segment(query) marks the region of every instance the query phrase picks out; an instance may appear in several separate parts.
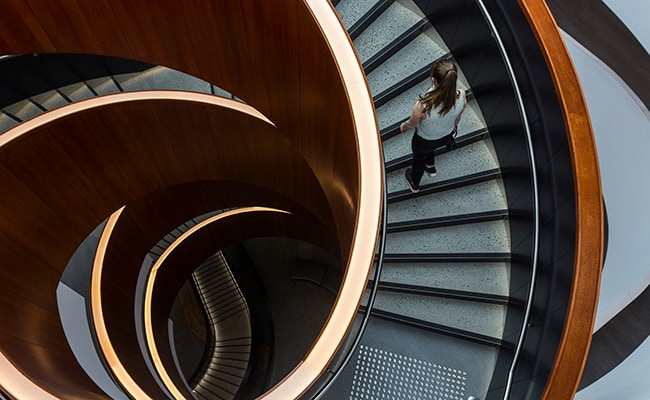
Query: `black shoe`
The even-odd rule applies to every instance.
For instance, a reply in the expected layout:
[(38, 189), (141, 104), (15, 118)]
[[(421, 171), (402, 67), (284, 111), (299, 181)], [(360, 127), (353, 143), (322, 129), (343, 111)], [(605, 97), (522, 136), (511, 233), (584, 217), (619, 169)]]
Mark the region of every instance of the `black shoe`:
[(434, 177), (437, 175), (437, 171), (435, 165), (434, 166), (430, 166), (426, 165), (425, 168), (425, 170), (430, 177)]
[(419, 186), (413, 183), (412, 178), (412, 171), (409, 167), (405, 172), (405, 177), (409, 185), (409, 190), (410, 188), (411, 192), (415, 193), (419, 192)]

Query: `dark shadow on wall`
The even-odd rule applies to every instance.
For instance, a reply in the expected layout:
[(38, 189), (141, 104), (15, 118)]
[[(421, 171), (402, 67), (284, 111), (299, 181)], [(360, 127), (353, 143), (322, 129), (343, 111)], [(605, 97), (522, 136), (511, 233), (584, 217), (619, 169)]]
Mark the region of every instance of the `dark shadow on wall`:
[(646, 107), (650, 109), (650, 75), (647, 71), (650, 64), (650, 56), (643, 46), (619, 18), (600, 0), (548, 0), (546, 1), (560, 28), (566, 32), (602, 61), (618, 75), (637, 95)]

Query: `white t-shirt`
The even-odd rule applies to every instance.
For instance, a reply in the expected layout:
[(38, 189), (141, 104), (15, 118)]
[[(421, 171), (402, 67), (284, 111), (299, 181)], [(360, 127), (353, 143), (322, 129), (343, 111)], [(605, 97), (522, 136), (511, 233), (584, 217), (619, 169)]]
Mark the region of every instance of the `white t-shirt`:
[[(455, 120), (463, 110), (464, 99), (460, 91), (457, 91), (457, 98), (454, 105), (447, 114), (441, 116), (437, 113), (443, 106), (442, 102), (435, 108), (431, 110), (429, 115), (424, 119), (419, 122), (417, 129), (417, 134), (427, 140), (434, 140), (439, 139), (451, 133), (454, 127)], [(430, 92), (433, 88), (429, 90)]]

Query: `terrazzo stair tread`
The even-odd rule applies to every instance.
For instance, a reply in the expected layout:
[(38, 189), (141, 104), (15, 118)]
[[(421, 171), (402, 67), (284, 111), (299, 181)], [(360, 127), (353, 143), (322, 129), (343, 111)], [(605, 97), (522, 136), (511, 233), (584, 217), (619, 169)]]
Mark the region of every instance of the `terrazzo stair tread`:
[(223, 338), (218, 338), (215, 343), (216, 346), (221, 348), (236, 347), (246, 346), (250, 346), (251, 342), (251, 338), (248, 336), (243, 337)]
[[(219, 340), (236, 339), (240, 339), (244, 337), (248, 337), (250, 333), (249, 315), (246, 309), (244, 309), (237, 313), (236, 317), (231, 317), (220, 322), (218, 328), (218, 336)], [(242, 334), (245, 332), (249, 333), (246, 335)]]
[[(361, 1), (358, 2), (359, 4), (353, 13), (354, 15), (354, 21), (347, 25), (344, 23), (350, 37), (353, 40), (368, 27), (372, 24), (372, 22), (381, 16), (381, 14), (396, 0), (374, 0), (371, 4)], [(363, 10), (360, 16), (359, 14), (359, 10)]]
[(73, 102), (85, 100), (91, 98), (96, 97), (94, 93), (82, 82), (81, 83), (77, 83), (60, 88), (59, 91)]
[(458, 252), (454, 253), (445, 252), (437, 253), (416, 253), (392, 252), (384, 255), (384, 261), (398, 264), (413, 263), (439, 263), (443, 262), (450, 263), (475, 263), (498, 262), (510, 262), (512, 255), (508, 252), (482, 252), (462, 253)]
[(204, 81), (190, 75), (163, 67), (155, 67), (133, 76), (129, 79), (120, 83), (125, 91), (146, 90), (180, 90), (197, 92), (202, 93), (211, 93), (210, 84)]
[(6, 131), (18, 125), (20, 123), (6, 114), (0, 113), (0, 135)]
[(210, 381), (204, 381), (198, 386), (193, 390), (198, 394), (206, 399), (231, 399), (234, 397), (234, 393), (223, 389), (218, 384), (209, 382)]
[(504, 221), (508, 216), (508, 209), (500, 209), (498, 210), (491, 210), (479, 212), (473, 211), (466, 213), (454, 214), (430, 218), (414, 218), (399, 222), (389, 222), (387, 225), (387, 233), (391, 233), (413, 231), (424, 229), (429, 229), (468, 224), (495, 221)]
[(395, 84), (405, 78), (425, 69), (427, 79), (429, 74), (429, 70), (432, 62), (448, 53), (447, 49), (439, 46), (435, 43), (425, 34), (421, 34), (368, 75), (368, 80), (372, 95), (379, 95), (390, 88)]
[(246, 369), (248, 365), (249, 359), (247, 358), (226, 358), (219, 355), (216, 355), (211, 358), (210, 365), (210, 369), (215, 369), (221, 366), (227, 366), (232, 368), (241, 369)]
[(232, 363), (229, 359), (222, 359), (215, 363), (210, 365), (205, 376), (206, 381), (211, 379), (209, 378), (219, 377), (224, 381), (236, 385), (240, 384), (246, 372), (247, 364), (244, 366), (233, 366), (234, 362), (241, 363), (234, 359)]
[(335, 8), (345, 28), (349, 29), (367, 13), (380, 0), (340, 0)]
[(69, 104), (68, 101), (55, 90), (33, 96), (33, 100), (40, 104), (48, 110), (52, 110)]
[(86, 82), (94, 89), (98, 96), (108, 95), (122, 92), (120, 91), (121, 85), (118, 88), (119, 82), (114, 81), (112, 77), (108, 76), (108, 77), (93, 79)]
[[(437, 148), (434, 152), (437, 157), (449, 151), (456, 151), (462, 147), (472, 144), (479, 141), (488, 139), (488, 132), (486, 128), (482, 128), (471, 132), (457, 135), (455, 139), (455, 146), (449, 150), (444, 146)], [(412, 163), (412, 155), (410, 151), (409, 153), (390, 160), (385, 163), (385, 172), (391, 172), (406, 167)]]
[[(409, 167), (412, 163), (412, 155), (411, 142), (413, 137), (414, 131), (397, 135), (402, 136), (391, 138), (385, 141), (383, 145), (385, 164), (385, 173), (392, 173), (402, 168)], [(434, 151), (436, 162), (437, 164), (439, 158), (446, 155), (452, 159), (454, 154), (459, 154), (467, 148), (471, 146), (475, 146), (484, 147), (488, 153), (494, 154), (493, 147), (487, 131), (483, 128), (469, 132), (459, 132), (455, 139), (456, 146), (448, 150), (445, 146), (441, 146)], [(494, 155), (492, 155), (491, 159), (495, 159)], [(483, 142), (483, 146), (479, 145)]]
[(414, 294), (380, 291), (375, 298), (374, 309), (404, 316), (435, 324), (466, 331), (489, 337), (498, 338), (502, 337), (506, 311), (506, 305), (433, 297)]
[(400, 284), (411, 284), (415, 281), (419, 285), (435, 288), (482, 293), (503, 296), (509, 296), (509, 268), (506, 262), (488, 262), (482, 263), (472, 262), (451, 263), (447, 262), (433, 263), (428, 262), (416, 263), (405, 263), (383, 262), (381, 281)]
[(246, 370), (229, 368), (229, 366), (219, 365), (218, 368), (207, 370), (203, 378), (204, 382), (209, 382), (229, 392), (236, 392), (239, 386), (242, 382), (242, 380), (245, 375)]
[[(239, 305), (233, 302), (238, 299), (237, 293), (232, 293), (230, 290), (230, 283), (223, 283), (221, 284), (215, 284), (204, 292), (204, 301), (206, 304), (210, 314), (213, 318), (220, 317), (233, 308), (232, 304)], [(222, 291), (225, 293), (220, 293)]]
[[(398, 51), (418, 36), (426, 31), (430, 31), (431, 25), (426, 18), (421, 18), (393, 40), (367, 58), (363, 62), (363, 68), (366, 74), (373, 72), (378, 67), (392, 56)], [(359, 50), (364, 49), (361, 46)]]
[(401, 35), (413, 26), (420, 22), (422, 18), (412, 12), (398, 2), (393, 2), (373, 23), (355, 38), (353, 44), (362, 63), (364, 63), (371, 57), (385, 48)]
[(421, 254), (432, 253), (509, 253), (509, 236), (506, 221), (491, 221), (486, 222), (435, 228), (391, 233), (387, 234), (386, 247), (386, 253), (397, 253), (401, 252)]
[(409, 282), (391, 282), (383, 280), (379, 284), (378, 290), (385, 292), (390, 292), (422, 296), (434, 297), (475, 302), (503, 305), (509, 303), (509, 297), (496, 294), (484, 293), (465, 290), (460, 290), (427, 286), (419, 284), (419, 281)]
[(427, 196), (434, 193), (440, 193), (445, 191), (496, 180), (501, 178), (501, 171), (497, 168), (489, 170), (478, 172), (474, 174), (467, 175), (452, 179), (436, 180), (435, 182), (420, 184), (420, 191), (416, 193), (412, 193), (408, 188), (394, 192), (389, 192), (387, 196), (388, 204), (390, 204), (417, 198), (418, 197)]
[(25, 121), (43, 113), (43, 111), (37, 106), (28, 100), (24, 100), (13, 104), (3, 109), (20, 120)]
[(505, 210), (507, 206), (501, 186), (497, 180), (492, 180), (436, 193), (416, 197), (401, 201), (388, 204), (388, 224), (419, 219), (434, 218), (477, 212), (500, 210)]
[(371, 313), (374, 317), (401, 324), (405, 327), (412, 327), (422, 329), (452, 337), (477, 343), (483, 345), (495, 347), (500, 347), (504, 345), (501, 339), (476, 332), (472, 330), (468, 330), (460, 329), (415, 318), (383, 310), (374, 307)]
[[(430, 183), (442, 181), (473, 174), (498, 168), (498, 164), (494, 159), (491, 153), (483, 140), (463, 147), (450, 152), (444, 153), (436, 157), (435, 161), (437, 173), (436, 177), (429, 177), (427, 173), (424, 174), (420, 182), (420, 186)], [(395, 171), (386, 173), (386, 189), (389, 194), (408, 188), (408, 184), (404, 176), (405, 170), (411, 166), (409, 165)]]
[[(411, 141), (415, 130), (412, 129), (406, 132), (393, 135), (394, 136), (382, 141), (385, 162), (389, 163), (394, 160), (405, 155), (411, 154)], [(466, 107), (458, 126), (457, 140), (460, 140), (464, 137), (474, 132), (485, 128), (482, 118), (476, 113), (472, 107)], [(393, 123), (404, 121), (410, 117), (412, 108), (415, 103), (416, 96), (412, 102), (409, 109), (402, 113), (395, 109), (391, 110), (393, 113)]]

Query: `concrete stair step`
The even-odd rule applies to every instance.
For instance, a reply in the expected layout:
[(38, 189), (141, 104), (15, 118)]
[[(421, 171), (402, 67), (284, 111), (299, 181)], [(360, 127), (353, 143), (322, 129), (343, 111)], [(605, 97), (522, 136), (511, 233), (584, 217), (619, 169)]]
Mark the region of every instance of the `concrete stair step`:
[(25, 100), (20, 102), (12, 104), (4, 109), (4, 110), (16, 117), (24, 121), (34, 117), (43, 113), (43, 111), (36, 105), (28, 100)]
[[(486, 141), (482, 140), (453, 150), (436, 156), (436, 163), (437, 175), (434, 177), (429, 177), (426, 172), (423, 176), (420, 182), (420, 186), (430, 183), (459, 177), (498, 168), (498, 164), (493, 155)], [(405, 170), (410, 167), (410, 165), (387, 174), (386, 180), (388, 193), (396, 192), (409, 187), (404, 177)]]
[(401, 222), (406, 221), (466, 214), (470, 213), (506, 209), (507, 205), (503, 195), (502, 188), (498, 181), (494, 180), (449, 190), (417, 197), (394, 203), (388, 204), (388, 223)]
[(211, 93), (211, 88), (209, 83), (187, 74), (164, 67), (155, 67), (120, 82), (125, 91), (146, 90), (177, 90), (192, 91), (202, 93)]
[(1, 113), (0, 114), (0, 135), (7, 130), (8, 130), (14, 127), (20, 123), (16, 121), (12, 118), (5, 114)]
[(342, 0), (336, 5), (336, 10), (346, 29), (349, 29), (363, 17), (369, 10), (379, 2), (379, 0)]
[(506, 305), (434, 297), (414, 294), (380, 291), (377, 295), (374, 308), (384, 311), (440, 325), (495, 338), (501, 338), (505, 321)]
[[(368, 75), (368, 79), (372, 94), (376, 95), (389, 88), (404, 78), (418, 71), (423, 68), (428, 68), (437, 59), (448, 53), (447, 49), (440, 46), (431, 40), (429, 36), (423, 33), (416, 37), (416, 38)], [(430, 87), (430, 81), (427, 81)], [(413, 104), (416, 98), (413, 98)]]
[(384, 262), (382, 269), (381, 281), (402, 284), (415, 284), (428, 287), (488, 294), (504, 296), (508, 296), (509, 286), (509, 265), (503, 262), (469, 263), (451, 263), (447, 262), (433, 263), (429, 262), (417, 263), (402, 263)]
[(506, 221), (491, 221), (485, 222), (410, 231), (387, 233), (386, 248), (386, 253), (414, 253), (418, 254), (437, 253), (506, 253), (510, 252), (508, 227)]
[(354, 40), (354, 45), (362, 62), (365, 62), (374, 55), (382, 50), (400, 35), (422, 19), (398, 2), (394, 2), (389, 6), (387, 10)]

